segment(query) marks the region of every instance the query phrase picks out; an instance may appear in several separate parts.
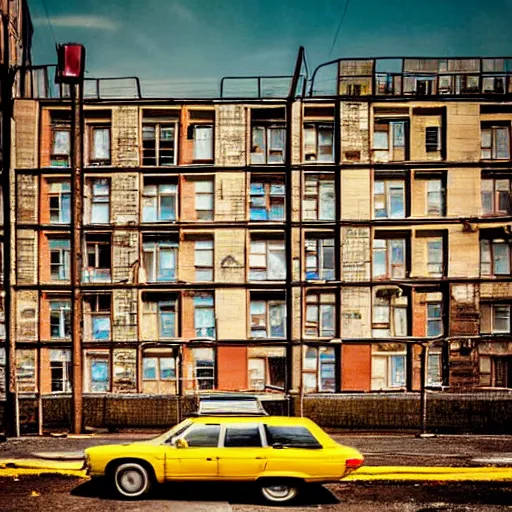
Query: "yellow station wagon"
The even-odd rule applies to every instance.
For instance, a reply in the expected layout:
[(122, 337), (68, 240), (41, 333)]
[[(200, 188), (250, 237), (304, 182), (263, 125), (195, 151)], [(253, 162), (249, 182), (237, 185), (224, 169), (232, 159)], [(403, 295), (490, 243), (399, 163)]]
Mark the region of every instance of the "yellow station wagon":
[(336, 482), (361, 466), (364, 460), (362, 455), (355, 449), (340, 445), (325, 433), (318, 425), (306, 418), (269, 416), (259, 417), (218, 417), (212, 416), (186, 419), (162, 435), (152, 440), (125, 444), (100, 446), (89, 448), (85, 451), (88, 474), (93, 477), (106, 476), (117, 494), (124, 498), (138, 498), (148, 492), (153, 484), (174, 481), (252, 481), (257, 483), (263, 498), (272, 503), (284, 503), (294, 499), (303, 485), (312, 482), (319, 483)]

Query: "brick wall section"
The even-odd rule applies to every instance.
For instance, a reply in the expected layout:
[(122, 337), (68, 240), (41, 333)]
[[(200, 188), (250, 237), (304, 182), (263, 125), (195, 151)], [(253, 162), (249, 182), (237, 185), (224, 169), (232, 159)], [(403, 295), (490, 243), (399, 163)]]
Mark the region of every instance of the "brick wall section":
[(139, 256), (139, 234), (135, 231), (122, 231), (118, 230), (113, 232), (112, 239), (113, 250), (112, 279), (114, 283), (132, 283), (136, 282), (138, 272)]
[(137, 174), (116, 172), (112, 174), (111, 189), (111, 220), (112, 224), (137, 224), (139, 221), (139, 211), (140, 207), (139, 198), (139, 177)]
[(36, 258), (37, 256), (37, 245), (36, 232), (32, 230), (17, 230), (16, 255), (16, 262), (17, 284), (36, 284), (37, 268)]
[(216, 107), (216, 124), (215, 128), (216, 132), (215, 145), (215, 164), (221, 166), (238, 166), (245, 165), (247, 150), (246, 134), (247, 118), (247, 109), (241, 105), (220, 105)]
[(139, 148), (139, 108), (136, 106), (120, 106), (112, 109), (112, 164), (117, 167), (136, 167), (140, 165)]
[(33, 224), (37, 223), (37, 201), (38, 189), (36, 175), (18, 173), (16, 177), (17, 182), (16, 193), (17, 194), (16, 201), (17, 203), (16, 218), (19, 223)]
[[(369, 161), (369, 116), (369, 103), (347, 102), (340, 102), (342, 161), (346, 162), (351, 161), (364, 163)], [(362, 197), (368, 197), (363, 194)]]
[(341, 361), (342, 367), (342, 378), (341, 389), (344, 391), (369, 391), (371, 386), (371, 345), (343, 345)]
[(38, 298), (38, 294), (37, 291), (19, 290), (16, 295), (16, 332), (17, 340), (22, 341), (28, 341), (37, 339)]
[(243, 390), (248, 388), (247, 347), (223, 346), (218, 348), (218, 387), (220, 390), (231, 391)]
[[(248, 327), (247, 313), (248, 309), (247, 300), (248, 302), (247, 293), (244, 289), (222, 288), (215, 291), (215, 308), (217, 317), (224, 320), (218, 323), (218, 339), (245, 339), (247, 335)], [(219, 379), (221, 374), (219, 373)]]
[(246, 181), (249, 177), (249, 173), (239, 172), (223, 172), (217, 174), (215, 181), (215, 203), (214, 208), (216, 221), (240, 221), (246, 219), (246, 212), (245, 191), (249, 189)]
[(40, 154), (39, 159), (41, 167), (49, 167), (51, 162), (52, 140), (51, 115), (51, 111), (47, 108), (42, 108), (41, 111), (40, 144)]
[(13, 116), (16, 119), (15, 128), (14, 148), (15, 160), (12, 165), (20, 169), (23, 168), (37, 168), (37, 151), (38, 143), (37, 139), (38, 127), (38, 102), (31, 100), (15, 100)]

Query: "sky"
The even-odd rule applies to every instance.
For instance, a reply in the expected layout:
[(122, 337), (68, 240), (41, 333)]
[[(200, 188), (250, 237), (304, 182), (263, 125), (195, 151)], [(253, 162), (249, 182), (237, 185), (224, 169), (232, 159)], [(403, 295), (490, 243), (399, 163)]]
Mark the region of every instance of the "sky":
[[(33, 53), (35, 64), (56, 63), (55, 42), (80, 42), (87, 47), (87, 77), (137, 76), (141, 78), (145, 95), (168, 96), (188, 96), (215, 95), (222, 76), (287, 75), (292, 73), (299, 45), (305, 46), (309, 68), (313, 69), (321, 63), (341, 57), (414, 56), (512, 56), (512, 32), (509, 27), (512, 14), (512, 0), (350, 0), (339, 34), (335, 37), (347, 0), (28, 0), (35, 30)], [(45, 3), (53, 29), (54, 38), (46, 16)]]

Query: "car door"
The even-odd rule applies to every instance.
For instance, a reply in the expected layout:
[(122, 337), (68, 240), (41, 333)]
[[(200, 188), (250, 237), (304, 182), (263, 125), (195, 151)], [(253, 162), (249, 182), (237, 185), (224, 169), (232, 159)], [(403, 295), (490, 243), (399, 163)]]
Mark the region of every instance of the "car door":
[(233, 480), (255, 480), (259, 474), (265, 470), (268, 448), (263, 445), (263, 429), (261, 424), (256, 423), (239, 423), (241, 424), (230, 423), (226, 424), (223, 430), (221, 448), (218, 449), (218, 473), (220, 479)]
[(217, 455), (221, 428), (219, 424), (198, 424), (196, 423), (180, 436), (178, 438), (186, 441), (188, 447), (169, 447), (166, 459), (166, 480), (213, 480), (217, 479), (218, 473), (218, 464)]

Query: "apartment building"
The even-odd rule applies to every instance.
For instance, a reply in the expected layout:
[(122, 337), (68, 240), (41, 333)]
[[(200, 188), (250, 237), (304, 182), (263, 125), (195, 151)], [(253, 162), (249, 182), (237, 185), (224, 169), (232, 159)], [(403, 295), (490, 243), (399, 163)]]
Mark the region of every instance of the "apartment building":
[[(512, 291), (510, 242), (512, 237), (510, 143), (512, 117), (510, 59), (401, 59), (399, 71), (386, 70), (387, 60), (339, 60), (336, 90), (329, 94), (306, 93), (294, 98), (185, 100), (84, 100), (83, 224), (80, 228), (84, 254), (80, 291), (82, 302), (82, 360), (84, 393), (178, 394), (201, 390), (238, 390), (309, 393), (420, 390), (422, 345), (427, 344), (426, 386), (454, 390), (512, 387), (512, 344), (510, 314)], [(23, 99), (16, 100), (12, 200), (13, 319), (16, 339), (17, 383), (19, 393), (64, 394), (71, 392), (71, 165), (70, 105), (67, 99)]]

